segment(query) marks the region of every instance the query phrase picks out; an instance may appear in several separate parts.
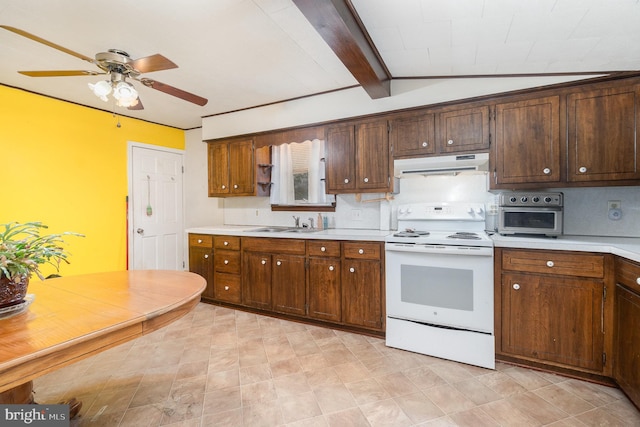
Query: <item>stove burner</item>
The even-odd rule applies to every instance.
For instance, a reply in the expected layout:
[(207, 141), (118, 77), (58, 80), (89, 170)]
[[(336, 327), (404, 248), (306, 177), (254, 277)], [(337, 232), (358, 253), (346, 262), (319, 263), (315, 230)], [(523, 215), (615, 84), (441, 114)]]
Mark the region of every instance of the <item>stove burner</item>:
[(453, 234), (446, 237), (449, 238), (454, 239), (475, 240), (479, 240), (482, 238), (476, 234), (478, 233), (472, 232), (457, 232)]
[(398, 232), (393, 235), (395, 237), (416, 237), (427, 236), (430, 234), (428, 231), (424, 231), (412, 229), (411, 228), (407, 228), (403, 231)]

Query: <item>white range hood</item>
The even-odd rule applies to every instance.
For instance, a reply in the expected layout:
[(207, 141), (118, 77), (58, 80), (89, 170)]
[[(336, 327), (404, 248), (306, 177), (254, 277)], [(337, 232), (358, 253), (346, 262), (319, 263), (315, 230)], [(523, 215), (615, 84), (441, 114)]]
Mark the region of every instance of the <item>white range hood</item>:
[(398, 178), (406, 177), (412, 175), (449, 174), (467, 171), (488, 171), (489, 165), (489, 153), (474, 153), (472, 154), (464, 154), (441, 156), (426, 157), (394, 160), (394, 176)]

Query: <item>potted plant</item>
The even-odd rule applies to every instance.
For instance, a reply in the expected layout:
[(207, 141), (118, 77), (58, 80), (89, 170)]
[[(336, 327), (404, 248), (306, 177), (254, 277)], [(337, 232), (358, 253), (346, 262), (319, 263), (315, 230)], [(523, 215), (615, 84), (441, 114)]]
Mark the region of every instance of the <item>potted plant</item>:
[(23, 223), (13, 222), (0, 225), (0, 308), (20, 303), (25, 298), (30, 277), (34, 272), (41, 280), (45, 279), (40, 269), (43, 264), (49, 264), (55, 267), (57, 273), (62, 262), (69, 263), (68, 259), (69, 253), (62, 247), (64, 243), (63, 236), (68, 235), (82, 236), (76, 233), (66, 232), (57, 234), (41, 235), (41, 230), (49, 228), (40, 222), (33, 222)]

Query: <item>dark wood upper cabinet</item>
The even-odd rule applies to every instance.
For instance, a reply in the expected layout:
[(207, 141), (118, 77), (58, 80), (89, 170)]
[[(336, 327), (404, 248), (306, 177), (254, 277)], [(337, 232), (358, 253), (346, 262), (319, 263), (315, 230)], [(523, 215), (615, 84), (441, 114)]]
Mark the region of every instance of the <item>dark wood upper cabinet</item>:
[(225, 142), (227, 141), (223, 141), (213, 142), (208, 144), (208, 149), (209, 197), (242, 196), (248, 196), (255, 195), (255, 171), (254, 148), (252, 139)]
[(435, 114), (431, 113), (408, 116), (399, 118), (390, 121), (390, 142), (393, 148), (393, 158), (408, 157), (413, 157), (427, 155), (431, 155), (436, 153), (435, 133)]
[(560, 126), (560, 98), (555, 96), (516, 102), (503, 103), (495, 105), (494, 138), (493, 154), (494, 158), (494, 187), (502, 184), (555, 183), (561, 180), (561, 171), (560, 146), (561, 141)]
[(489, 106), (482, 106), (473, 108), (461, 109), (439, 113), (439, 124), (438, 151), (441, 153), (448, 153), (487, 150), (489, 147)]
[(567, 101), (568, 115), (568, 182), (576, 182), (640, 179), (640, 153), (638, 149), (637, 134), (638, 120), (640, 120), (640, 86), (628, 86), (624, 87), (576, 92), (569, 95)]
[(326, 140), (327, 148), (326, 168), (327, 192), (331, 194), (369, 192), (382, 192), (391, 191), (391, 160), (387, 121), (384, 119), (353, 124), (344, 124), (328, 128)]

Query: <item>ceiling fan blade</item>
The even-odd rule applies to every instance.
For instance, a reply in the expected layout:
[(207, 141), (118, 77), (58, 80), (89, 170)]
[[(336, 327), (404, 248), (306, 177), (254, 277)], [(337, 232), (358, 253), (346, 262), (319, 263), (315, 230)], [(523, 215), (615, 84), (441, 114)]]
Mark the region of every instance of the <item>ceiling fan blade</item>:
[(178, 68), (178, 66), (170, 60), (162, 55), (158, 54), (147, 56), (148, 57), (139, 58), (133, 61), (130, 65), (140, 73), (144, 73), (157, 71), (175, 68)]
[(206, 105), (208, 101), (207, 99), (163, 83), (147, 78), (143, 78), (139, 80), (146, 86), (160, 91), (168, 94), (182, 99), (189, 102), (202, 106)]
[(27, 32), (14, 27), (4, 25), (0, 25), (0, 27), (17, 34), (48, 46), (91, 63), (94, 63), (94, 59), (68, 49), (39, 37)]
[(138, 101), (137, 104), (126, 108), (129, 110), (143, 110), (144, 108), (144, 107), (141, 101), (140, 97), (138, 97)]
[(81, 70), (49, 70), (47, 71), (17, 71), (21, 74), (32, 77), (48, 77), (81, 76), (92, 76), (96, 75), (107, 74), (93, 71)]

